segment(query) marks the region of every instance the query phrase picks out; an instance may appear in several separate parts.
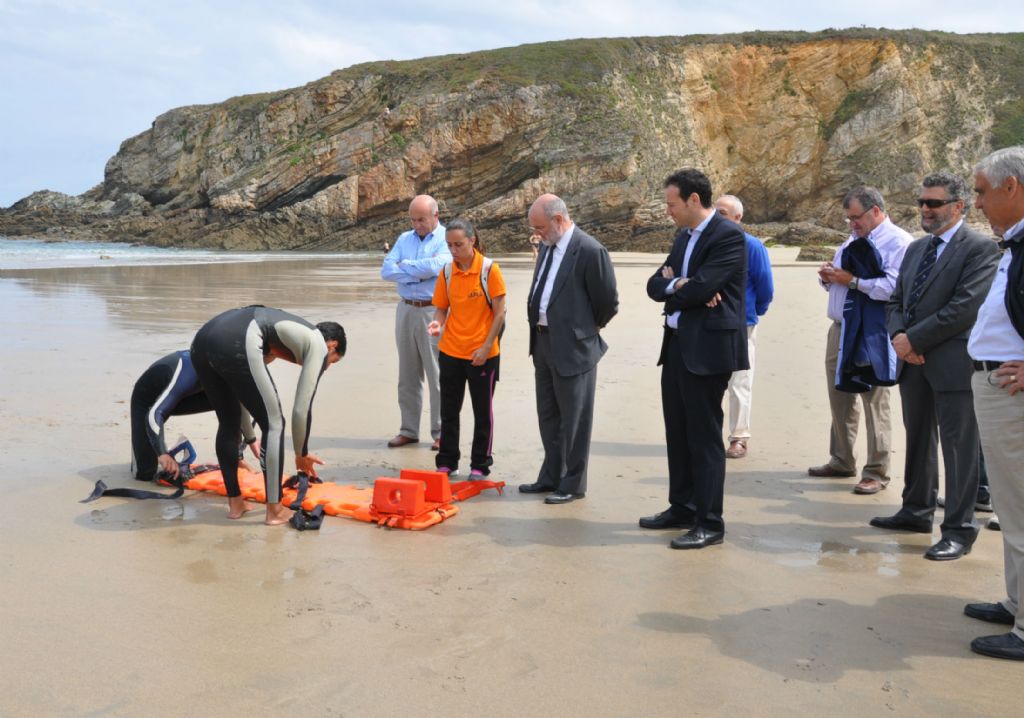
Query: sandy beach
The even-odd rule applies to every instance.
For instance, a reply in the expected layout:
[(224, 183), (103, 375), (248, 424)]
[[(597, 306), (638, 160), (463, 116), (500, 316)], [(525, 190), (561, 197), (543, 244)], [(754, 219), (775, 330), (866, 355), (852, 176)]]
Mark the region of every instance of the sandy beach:
[[(587, 499), (557, 507), (515, 492), (516, 484), (534, 481), (540, 458), (524, 301), (533, 263), (526, 254), (501, 258), (511, 305), (496, 400), (495, 477), (510, 485), (503, 496), (485, 494), (462, 504), (459, 516), (421, 533), (386, 529), (330, 517), (318, 533), (263, 526), (260, 511), (238, 522), (226, 520), (224, 498), (191, 492), (177, 502), (107, 499), (80, 505), (96, 481), (146, 488), (130, 479), (128, 401), (134, 380), (154, 359), (188, 345), (199, 324), (223, 309), (255, 302), (281, 307), (312, 320), (337, 320), (349, 334), (349, 353), (320, 381), (309, 447), (326, 461), (322, 478), (365, 486), (400, 469), (433, 467), (429, 443), (395, 450), (384, 445), (398, 430), (393, 287), (378, 279), (379, 258), (147, 267), (0, 270), (0, 327), (6, 340), (0, 378), (1, 481), (7, 504), (0, 542), (0, 716), (635, 716), (1018, 716), (1024, 698), (1019, 665), (973, 655), (969, 640), (1003, 630), (961, 615), (965, 602), (1004, 598), (1001, 535), (983, 529), (971, 555), (951, 563), (928, 562), (921, 555), (937, 536), (888, 533), (867, 526), (871, 517), (895, 512), (902, 488), (904, 441), (898, 391), (893, 389), (893, 485), (873, 497), (851, 494), (855, 479), (811, 479), (805, 468), (827, 460), (829, 416), (823, 365), (826, 294), (816, 285), (815, 265), (795, 263), (795, 249), (772, 249), (777, 296), (759, 330), (750, 457), (727, 463), (724, 545), (694, 552), (669, 551), (670, 532), (644, 532), (636, 521), (667, 506), (667, 482), (657, 360), (662, 320), (643, 288), (661, 256), (615, 253), (621, 311), (603, 333), (611, 348), (601, 364)], [(167, 438), (183, 433), (213, 462), (213, 415), (171, 419)], [(275, 361), (271, 369), (289, 408), (298, 368)]]

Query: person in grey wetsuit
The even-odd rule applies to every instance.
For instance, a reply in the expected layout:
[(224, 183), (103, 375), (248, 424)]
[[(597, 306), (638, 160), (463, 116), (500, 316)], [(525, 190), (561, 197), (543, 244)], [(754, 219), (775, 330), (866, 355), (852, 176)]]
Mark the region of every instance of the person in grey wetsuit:
[(285, 421), (276, 387), (266, 365), (278, 357), (301, 366), (292, 415), (292, 435), (296, 469), (316, 477), (315, 465), (324, 463), (308, 451), (312, 404), (320, 377), (327, 368), (345, 354), (347, 343), (344, 329), (335, 322), (323, 322), (314, 326), (302, 318), (278, 309), (256, 305), (227, 311), (208, 321), (197, 333), (191, 347), (192, 362), (205, 392), (217, 415), (219, 424), (216, 441), (217, 455), (228, 496), (229, 518), (238, 518), (251, 508), (242, 498), (237, 476), (240, 415), (240, 404), (253, 416), (262, 433), (261, 463), (266, 487), (266, 524), (285, 524), (293, 513), (281, 503)]
[[(132, 470), (135, 478), (141, 481), (152, 481), (159, 470), (171, 478), (176, 478), (179, 470), (178, 462), (169, 454), (164, 435), (165, 422), (172, 416), (189, 415), (213, 411), (213, 407), (203, 390), (192, 364), (189, 349), (171, 353), (154, 362), (136, 381), (131, 397)], [(240, 426), (245, 442), (257, 458), (260, 453), (260, 446), (247, 411), (242, 408)]]

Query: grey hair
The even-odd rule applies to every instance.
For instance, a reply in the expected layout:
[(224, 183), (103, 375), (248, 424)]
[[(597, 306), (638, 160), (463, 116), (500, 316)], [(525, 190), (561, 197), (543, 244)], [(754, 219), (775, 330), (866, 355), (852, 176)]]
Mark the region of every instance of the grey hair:
[(567, 220), (569, 220), (569, 215), (567, 207), (565, 203), (561, 198), (553, 197), (554, 198), (541, 203), (541, 208), (546, 218), (551, 219), (556, 215), (561, 215)]
[(939, 187), (945, 187), (951, 200), (963, 201), (965, 204), (965, 211), (971, 205), (970, 196), (970, 191), (966, 182), (962, 177), (947, 171), (941, 171), (926, 175), (922, 181), (922, 186), (926, 188)]
[(742, 202), (736, 195), (726, 194), (719, 197), (719, 200), (725, 200), (731, 203), (735, 211), (741, 219), (744, 213), (744, 207)]
[(848, 209), (851, 202), (855, 200), (860, 204), (862, 209), (867, 211), (876, 206), (883, 212), (885, 212), (885, 205), (884, 200), (879, 190), (872, 187), (864, 186), (859, 186), (849, 191), (843, 199), (843, 208)]
[(993, 187), (999, 187), (1010, 177), (1016, 177), (1020, 183), (1024, 183), (1024, 146), (1018, 145), (997, 150), (993, 152), (979, 162), (975, 167), (975, 172), (984, 176)]

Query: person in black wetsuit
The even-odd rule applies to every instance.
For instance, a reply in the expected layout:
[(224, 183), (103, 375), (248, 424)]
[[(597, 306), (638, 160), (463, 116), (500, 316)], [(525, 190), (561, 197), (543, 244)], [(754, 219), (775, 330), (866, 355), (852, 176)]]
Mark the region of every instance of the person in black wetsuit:
[(292, 415), (292, 434), (296, 469), (316, 477), (315, 466), (324, 462), (308, 452), (312, 404), (320, 377), (327, 368), (344, 356), (347, 346), (344, 329), (335, 322), (323, 322), (315, 326), (301, 318), (278, 309), (256, 305), (227, 311), (208, 321), (197, 333), (191, 347), (192, 362), (205, 392), (217, 415), (219, 424), (216, 441), (217, 455), (228, 496), (230, 518), (238, 518), (251, 508), (242, 498), (237, 476), (240, 412), (240, 404), (252, 415), (262, 432), (261, 462), (266, 488), (266, 524), (271, 525), (286, 523), (293, 513), (281, 503), (285, 421), (276, 387), (266, 365), (278, 357), (301, 366)]
[[(132, 472), (137, 480), (152, 481), (158, 470), (176, 479), (179, 470), (178, 463), (168, 452), (164, 436), (164, 425), (171, 416), (190, 415), (214, 410), (203, 390), (192, 364), (189, 349), (172, 353), (154, 362), (136, 381), (131, 397)], [(240, 430), (255, 457), (259, 458), (260, 448), (248, 411), (241, 411)]]

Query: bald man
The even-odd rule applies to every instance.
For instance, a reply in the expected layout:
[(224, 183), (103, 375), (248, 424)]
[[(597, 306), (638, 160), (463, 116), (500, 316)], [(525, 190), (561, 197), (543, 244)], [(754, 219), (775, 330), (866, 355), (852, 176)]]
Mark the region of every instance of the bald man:
[(541, 243), (527, 304), (530, 327), (530, 353), (533, 357), (538, 421), (544, 452), (544, 460), (535, 483), (519, 485), (520, 493), (536, 494), (547, 493), (546, 504), (564, 504), (584, 497), (587, 486), (587, 473), (596, 384), (596, 365), (608, 348), (599, 332), (618, 311), (616, 279), (609, 255), (604, 246), (574, 225), (563, 200), (554, 195), (546, 194), (538, 198), (529, 211), (528, 219), (533, 233)]
[[(733, 459), (743, 458), (747, 455), (751, 432), (751, 414), (756, 332), (759, 318), (765, 314), (773, 298), (774, 287), (769, 255), (762, 241), (744, 230), (748, 260), (747, 266), (746, 301), (747, 346), (750, 369), (732, 372), (728, 387), (729, 405), (729, 445), (725, 457)], [(734, 195), (723, 195), (715, 203), (715, 210), (722, 216), (740, 226), (744, 211), (742, 201)]]
[(399, 359), (398, 399), (401, 417), (399, 434), (388, 442), (388, 447), (395, 448), (419, 442), (422, 407), (422, 384), (425, 379), (430, 399), (430, 433), (433, 440), (432, 450), (438, 451), (441, 431), (439, 372), (437, 338), (428, 334), (427, 327), (433, 317), (432, 299), (437, 278), (444, 266), (453, 260), (445, 240), (445, 227), (439, 223), (438, 204), (430, 195), (419, 195), (410, 202), (409, 216), (412, 229), (400, 235), (385, 257), (381, 271), (381, 278), (395, 283), (400, 299), (397, 306), (395, 336)]

